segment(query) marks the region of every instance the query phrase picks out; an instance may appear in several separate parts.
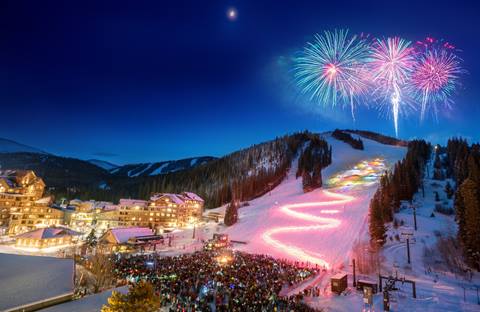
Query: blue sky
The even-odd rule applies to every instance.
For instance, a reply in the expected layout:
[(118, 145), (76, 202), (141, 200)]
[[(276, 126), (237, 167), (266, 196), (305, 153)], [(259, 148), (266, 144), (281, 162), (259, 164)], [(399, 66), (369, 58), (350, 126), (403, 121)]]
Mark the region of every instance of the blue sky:
[[(473, 140), (479, 140), (478, 109), (480, 62), (478, 58), (480, 27), (476, 2), (446, 1), (245, 1), (143, 1), (41, 1), (4, 1), (0, 4), (1, 32), (0, 49), (0, 98), (2, 109), (0, 136), (31, 145), (56, 154), (82, 158), (100, 158), (116, 163), (155, 161), (205, 155), (220, 156), (241, 148), (299, 130), (323, 131), (338, 128), (354, 128), (367, 129), (393, 135), (392, 121), (383, 117), (374, 109), (359, 109), (354, 124), (348, 110), (323, 110), (299, 96), (292, 83), (289, 60), (315, 33), (336, 28), (349, 28), (352, 33), (366, 32), (378, 37), (398, 35), (410, 40), (420, 40), (427, 36), (444, 38), (463, 50), (460, 54), (469, 73), (462, 78), (463, 88), (455, 98), (455, 105), (452, 111), (442, 113), (437, 121), (430, 117), (421, 124), (415, 115), (400, 121), (400, 138), (422, 137), (442, 143), (449, 137), (461, 135)], [(230, 6), (238, 10), (238, 18), (232, 22), (225, 15)]]

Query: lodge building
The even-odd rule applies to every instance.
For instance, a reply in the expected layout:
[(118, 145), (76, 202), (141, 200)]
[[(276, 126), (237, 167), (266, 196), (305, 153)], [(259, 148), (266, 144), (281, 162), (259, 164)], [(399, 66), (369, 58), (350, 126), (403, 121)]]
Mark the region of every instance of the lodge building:
[(8, 232), (9, 235), (16, 235), (40, 228), (56, 226), (64, 224), (64, 211), (58, 208), (51, 207), (52, 202), (49, 196), (36, 201), (30, 206), (12, 207), (10, 210), (10, 218)]
[(95, 228), (97, 232), (103, 233), (110, 229), (120, 227), (143, 227), (155, 230), (185, 226), (201, 220), (204, 206), (204, 200), (196, 194), (189, 192), (184, 192), (180, 194), (161, 193), (153, 195), (148, 201), (136, 199), (120, 199), (118, 205), (111, 204), (105, 205), (101, 208), (97, 208), (81, 209), (82, 205), (79, 205), (70, 217), (70, 226), (74, 229), (86, 233)]
[(0, 230), (0, 234), (5, 233), (14, 236), (41, 228), (55, 227), (61, 225), (66, 225), (78, 232), (87, 233), (94, 229), (98, 232), (103, 233), (110, 229), (120, 227), (143, 227), (158, 230), (185, 226), (201, 220), (204, 207), (204, 200), (196, 194), (189, 192), (184, 192), (180, 194), (163, 193), (155, 194), (148, 200), (128, 199), (121, 199), (117, 205), (110, 202), (72, 200), (68, 206), (54, 207), (52, 198), (44, 197), (45, 183), (30, 170), (7, 170), (0, 172)]
[(0, 172), (0, 226), (8, 229), (7, 233), (10, 235), (15, 235), (39, 228), (53, 226), (63, 224), (64, 214), (61, 210), (50, 207), (52, 202), (50, 197), (42, 197), (44, 194), (45, 184), (41, 178), (37, 177), (33, 171), (29, 170), (7, 170)]

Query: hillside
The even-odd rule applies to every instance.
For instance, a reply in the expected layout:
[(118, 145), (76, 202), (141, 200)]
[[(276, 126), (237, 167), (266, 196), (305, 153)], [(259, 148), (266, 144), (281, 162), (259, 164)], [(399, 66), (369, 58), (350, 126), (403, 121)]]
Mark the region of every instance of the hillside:
[(234, 197), (238, 200), (250, 199), (262, 195), (271, 188), (279, 184), (285, 176), (293, 158), (304, 144), (315, 138), (319, 138), (318, 134), (304, 132), (285, 136), (243, 149), (189, 170), (171, 173), (154, 177), (148, 177), (139, 185), (138, 194), (140, 198), (145, 198), (153, 192), (179, 192), (187, 190), (197, 193), (205, 199), (207, 207), (215, 207), (230, 201)]
[(68, 158), (45, 154), (18, 152), (20, 153), (0, 153), (0, 166), (4, 169), (23, 169), (34, 170), (36, 174), (44, 179), (48, 188), (54, 188), (58, 190), (69, 188), (74, 188), (81, 189), (108, 179), (109, 175), (108, 171), (101, 168), (86, 161), (73, 158)]
[(26, 145), (16, 142), (15, 141), (3, 138), (0, 138), (0, 153), (20, 153), (18, 152), (34, 153), (47, 154), (47, 153), (37, 148)]
[(338, 140), (327, 134), (324, 138), (332, 148), (332, 164), (323, 169), (324, 187), (304, 194), (302, 180), (295, 173), (300, 157), (295, 158), (286, 179), (268, 194), (251, 201), (248, 206), (239, 209), (239, 222), (225, 230), (233, 240), (247, 241), (246, 245), (240, 245), (236, 248), (255, 253), (266, 253), (282, 258), (299, 261), (306, 261), (330, 268), (348, 265), (348, 256), (356, 239), (360, 236), (368, 234), (366, 225), (370, 198), (377, 188), (379, 176), (386, 170), (393, 167), (397, 161), (403, 158), (407, 149), (403, 147), (386, 145), (364, 138), (364, 150), (353, 149), (350, 145)]

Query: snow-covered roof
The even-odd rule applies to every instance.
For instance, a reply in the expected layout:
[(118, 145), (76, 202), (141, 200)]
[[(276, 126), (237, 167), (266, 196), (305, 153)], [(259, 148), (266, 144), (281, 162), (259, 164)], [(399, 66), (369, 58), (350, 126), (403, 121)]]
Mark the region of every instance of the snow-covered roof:
[(114, 204), (112, 202), (102, 201), (93, 201), (93, 207), (96, 208), (102, 208), (102, 209), (109, 205), (110, 205)]
[(0, 260), (1, 266), (0, 271), (1, 275), (0, 282), (0, 310), (2, 311), (33, 302), (61, 295), (73, 291), (72, 277), (73, 271), (73, 259), (55, 258), (51, 257), (37, 256), (16, 255), (0, 253)]
[(143, 200), (135, 199), (120, 199), (119, 201), (119, 205), (122, 206), (145, 206), (147, 205), (147, 201)]
[(50, 196), (46, 196), (48, 197), (44, 197), (39, 199), (34, 202), (37, 204), (44, 204), (48, 205), (49, 204), (53, 201), (52, 200)]
[(183, 192), (182, 194), (190, 199), (197, 201), (199, 201), (204, 202), (204, 201), (201, 197), (194, 193), (190, 192)]
[(109, 211), (118, 210), (119, 206), (120, 205), (110, 204), (112, 205), (107, 205), (104, 207), (103, 208), (104, 211)]
[(330, 278), (333, 279), (340, 279), (346, 276), (348, 274), (343, 272), (339, 272), (341, 273), (337, 273)]
[(118, 244), (119, 243), (125, 243), (131, 238), (141, 236), (153, 235), (153, 231), (151, 229), (142, 227), (126, 227), (124, 228), (114, 228), (109, 230), (114, 237)]
[(17, 238), (40, 239), (56, 238), (71, 235), (79, 235), (79, 233), (69, 229), (52, 227), (53, 228), (43, 228), (24, 233), (17, 236)]
[(153, 202), (161, 198), (165, 197), (169, 198), (169, 200), (175, 203), (180, 205), (185, 203), (186, 200), (192, 200), (199, 201), (203, 202), (204, 201), (201, 197), (194, 193), (190, 192), (184, 192), (181, 194), (161, 193), (155, 194), (150, 198)]
[(150, 200), (155, 201), (164, 197), (166, 197), (171, 201), (177, 204), (184, 204), (184, 200), (182, 195), (178, 194), (163, 193), (159, 193), (152, 196)]
[(1, 179), (6, 182), (7, 185), (11, 187), (14, 187), (15, 186), (13, 181), (7, 177), (2, 177)]

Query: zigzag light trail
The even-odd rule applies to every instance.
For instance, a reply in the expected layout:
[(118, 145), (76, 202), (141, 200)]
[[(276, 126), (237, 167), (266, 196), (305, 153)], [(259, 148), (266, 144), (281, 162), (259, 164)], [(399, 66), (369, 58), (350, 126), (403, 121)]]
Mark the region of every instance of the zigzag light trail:
[[(279, 210), (289, 216), (312, 223), (318, 223), (313, 225), (295, 226), (277, 227), (270, 229), (263, 233), (263, 238), (266, 243), (279, 250), (302, 261), (323, 266), (328, 269), (332, 266), (326, 261), (322, 259), (322, 255), (312, 252), (308, 252), (298, 247), (284, 243), (281, 240), (273, 238), (275, 234), (326, 230), (339, 227), (341, 223), (339, 219), (332, 217), (324, 217), (294, 210), (300, 208), (321, 207), (325, 207), (343, 205), (357, 199), (353, 196), (335, 193), (325, 190), (321, 192), (334, 200), (307, 202), (283, 205)], [(321, 209), (320, 214), (334, 215), (340, 212), (338, 209)]]

